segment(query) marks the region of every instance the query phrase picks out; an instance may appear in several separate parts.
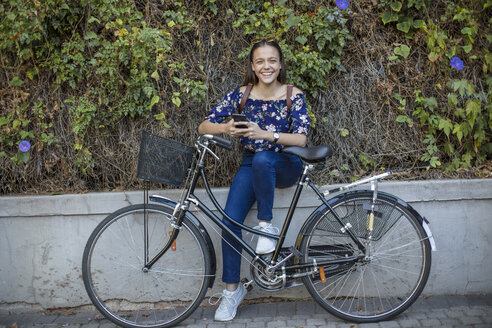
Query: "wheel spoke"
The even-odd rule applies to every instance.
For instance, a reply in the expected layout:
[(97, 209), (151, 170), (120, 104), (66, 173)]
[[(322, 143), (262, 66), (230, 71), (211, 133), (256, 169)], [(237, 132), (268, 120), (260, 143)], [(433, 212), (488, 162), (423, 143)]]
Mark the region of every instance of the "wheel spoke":
[[(148, 254), (152, 257), (159, 253), (169, 239), (168, 231), (172, 231), (171, 220), (174, 207), (151, 204), (134, 205), (111, 214), (97, 227), (87, 243), (83, 258), (83, 273), (84, 283), (91, 299), (100, 312), (116, 324), (128, 327), (170, 327), (185, 319), (198, 306), (205, 295), (210, 279), (214, 277), (214, 273), (209, 271), (211, 266), (207, 244), (200, 231), (186, 217), (176, 241), (181, 247), (165, 252), (150, 270), (144, 270), (144, 239), (148, 238)], [(148, 216), (148, 236), (144, 232), (144, 210)]]
[(353, 264), (338, 265), (339, 273), (328, 271), (325, 284), (321, 282), (319, 274), (304, 278), (304, 283), (315, 299), (322, 306), (333, 314), (347, 320), (358, 322), (374, 322), (392, 317), (406, 309), (420, 294), (428, 277), (430, 266), (430, 247), (425, 234), (417, 218), (403, 207), (384, 196), (379, 196), (376, 206), (376, 214), (372, 239), (368, 238), (366, 204), (372, 204), (372, 192), (357, 192), (340, 199), (332, 206), (344, 223), (350, 223), (352, 231), (370, 251), (368, 256), (363, 255), (348, 234), (340, 232), (340, 225), (328, 209), (308, 222), (301, 245), (301, 250), (305, 255), (305, 262), (312, 261), (311, 257), (320, 260), (343, 258), (347, 256), (359, 256), (359, 261)]

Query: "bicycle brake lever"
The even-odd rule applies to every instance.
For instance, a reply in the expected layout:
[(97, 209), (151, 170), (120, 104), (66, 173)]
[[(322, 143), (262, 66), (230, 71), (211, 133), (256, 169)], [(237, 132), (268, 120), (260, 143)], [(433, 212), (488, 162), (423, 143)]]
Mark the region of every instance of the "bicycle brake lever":
[(217, 161), (221, 162), (220, 158), (208, 147), (203, 145), (203, 148), (211, 154)]

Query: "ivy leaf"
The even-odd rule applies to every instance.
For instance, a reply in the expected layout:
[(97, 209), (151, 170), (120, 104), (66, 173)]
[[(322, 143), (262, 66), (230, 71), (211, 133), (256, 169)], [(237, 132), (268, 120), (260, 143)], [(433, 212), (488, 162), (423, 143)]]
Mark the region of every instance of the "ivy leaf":
[(468, 27), (466, 27), (462, 29), (461, 32), (462, 34), (471, 36), (472, 34), (472, 29)]
[(424, 21), (422, 20), (416, 20), (412, 23), (414, 28), (424, 28), (426, 25)]
[(448, 104), (451, 108), (451, 106), (456, 106), (458, 103), (458, 98), (456, 94), (455, 93), (451, 93), (450, 95), (449, 93), (448, 100)]
[(160, 121), (164, 119), (165, 119), (165, 115), (164, 113), (160, 113), (158, 114), (157, 114), (154, 116), (156, 120)]
[(286, 22), (288, 27), (286, 28), (288, 29), (292, 27), (297, 25), (300, 21), (301, 19), (300, 17), (293, 14), (292, 14), (284, 21)]
[(86, 34), (84, 38), (86, 40), (96, 39), (97, 38), (97, 34), (95, 32), (91, 31), (87, 33)]
[(155, 104), (159, 102), (160, 98), (158, 97), (160, 96), (154, 95), (151, 100), (150, 107), (154, 106)]
[(456, 134), (457, 137), (460, 142), (461, 142), (462, 136), (463, 138), (463, 133), (462, 128), (460, 124), (457, 123), (454, 125), (453, 134)]
[(432, 62), (434, 62), (438, 60), (440, 56), (439, 54), (435, 52), (431, 52), (430, 54), (429, 52), (428, 59)]
[(392, 22), (398, 21), (398, 15), (394, 12), (390, 11), (385, 11), (381, 17), (384, 25), (385, 24)]
[(435, 168), (435, 167), (440, 166), (441, 166), (441, 162), (437, 159), (439, 158), (435, 156), (432, 156), (429, 162), (430, 165)]
[(463, 80), (454, 80), (450, 81), (449, 85), (455, 92), (458, 91), (458, 93), (462, 96), (463, 96), (468, 88), (468, 81), (465, 79), (461, 79)]
[(303, 45), (307, 42), (307, 38), (303, 36), (298, 36), (297, 38), (296, 36), (296, 41)]
[(473, 47), (471, 46), (473, 45), (465, 45), (467, 46), (463, 46), (463, 48), (465, 52), (465, 53), (469, 54)]
[(92, 24), (93, 22), (97, 22), (99, 24), (101, 23), (100, 20), (92, 16), (88, 19), (88, 24)]
[(18, 155), (18, 157), (22, 162), (27, 163), (30, 157), (30, 152), (19, 152)]
[(476, 119), (479, 114), (480, 114), (481, 110), (480, 104), (478, 100), (468, 100), (466, 104), (466, 113), (468, 117), (468, 121), (471, 127), (473, 127)]
[(159, 74), (157, 70), (155, 70), (151, 75), (151, 77), (157, 81), (159, 80)]
[(398, 1), (394, 2), (393, 1), (390, 5), (393, 11), (394, 10), (395, 12), (399, 12), (400, 11), (402, 7), (402, 3)]
[(399, 47), (394, 47), (396, 48), (394, 50), (395, 54), (399, 55), (405, 58), (409, 57), (410, 49), (407, 45), (402, 45)]
[(449, 137), (449, 133), (450, 135), (452, 128), (453, 130), (453, 125), (450, 119), (447, 119), (445, 120), (441, 118), (439, 122), (439, 126), (437, 127), (441, 130), (443, 130), (447, 137)]
[(412, 24), (410, 21), (404, 21), (406, 22), (401, 22), (397, 24), (397, 29), (405, 33), (408, 33)]
[(398, 115), (396, 119), (397, 122), (402, 123), (406, 123), (410, 124), (411, 122), (411, 120), (408, 116), (404, 115)]
[(10, 119), (8, 117), (4, 116), (3, 116), (1, 117), (0, 118), (0, 126), (5, 125), (9, 123), (10, 123)]
[(429, 97), (431, 98), (424, 98), (422, 104), (429, 109), (433, 110), (436, 106), (437, 108), (437, 100), (433, 97)]
[(12, 86), (20, 86), (24, 83), (23, 82), (18, 76), (15, 76), (10, 82), (9, 84)]
[(178, 92), (174, 92), (172, 97), (172, 101), (174, 105), (175, 104), (178, 107), (180, 107), (181, 103), (181, 99), (179, 97), (180, 93)]

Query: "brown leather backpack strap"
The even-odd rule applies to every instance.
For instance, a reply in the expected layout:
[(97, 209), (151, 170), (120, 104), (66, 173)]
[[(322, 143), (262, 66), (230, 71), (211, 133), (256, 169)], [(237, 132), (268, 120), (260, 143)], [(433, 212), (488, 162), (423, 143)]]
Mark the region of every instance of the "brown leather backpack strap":
[(293, 85), (287, 85), (287, 98), (286, 100), (287, 104), (287, 108), (289, 111), (292, 105), (292, 100), (291, 100), (293, 89)]
[(243, 94), (239, 108), (239, 113), (241, 113), (242, 112), (244, 108), (248, 98), (253, 86), (253, 84), (249, 83), (251, 84), (248, 84)]

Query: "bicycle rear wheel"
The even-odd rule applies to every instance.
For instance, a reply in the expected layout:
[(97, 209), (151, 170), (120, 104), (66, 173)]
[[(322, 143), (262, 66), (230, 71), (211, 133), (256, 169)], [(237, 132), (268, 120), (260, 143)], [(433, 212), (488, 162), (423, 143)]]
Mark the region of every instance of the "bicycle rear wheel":
[(200, 231), (189, 219), (185, 217), (174, 247), (170, 248), (150, 269), (144, 269), (145, 248), (148, 248), (148, 259), (152, 259), (169, 241), (169, 232), (173, 230), (172, 223), (173, 208), (155, 204), (126, 206), (105, 218), (95, 229), (87, 242), (83, 256), (83, 278), (85, 287), (91, 300), (96, 307), (106, 318), (123, 327), (170, 327), (187, 318), (197, 307), (205, 295), (212, 276), (208, 245)]
[(304, 261), (309, 262), (348, 257), (359, 257), (356, 262), (327, 266), (319, 269), (324, 272), (302, 278), (303, 282), (314, 299), (330, 313), (345, 320), (356, 322), (375, 322), (392, 318), (407, 309), (421, 293), (427, 281), (431, 264), (430, 244), (419, 220), (408, 206), (387, 194), (379, 193), (375, 209), (374, 227), (371, 242), (368, 238), (367, 222), (372, 202), (372, 192), (362, 191), (342, 195), (332, 205), (334, 210), (345, 224), (350, 223), (353, 232), (365, 246), (370, 248), (370, 255), (366, 257), (347, 234), (341, 232), (340, 225), (328, 208), (321, 211), (306, 223), (301, 244), (301, 251), (304, 255)]

